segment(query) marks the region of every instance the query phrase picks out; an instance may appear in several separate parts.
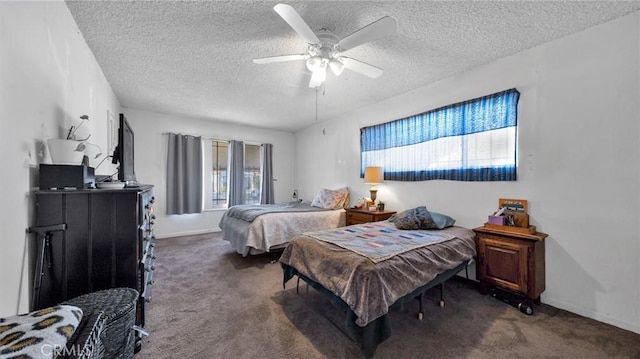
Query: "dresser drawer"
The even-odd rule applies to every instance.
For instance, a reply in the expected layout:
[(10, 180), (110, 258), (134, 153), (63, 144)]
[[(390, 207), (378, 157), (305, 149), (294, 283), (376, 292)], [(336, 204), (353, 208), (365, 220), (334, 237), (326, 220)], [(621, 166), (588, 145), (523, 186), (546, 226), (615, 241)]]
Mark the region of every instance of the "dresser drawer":
[(379, 221), (386, 220), (397, 212), (389, 211), (370, 211), (355, 209), (346, 209), (346, 225), (360, 224)]
[(355, 223), (364, 223), (371, 222), (374, 218), (374, 216), (370, 214), (355, 212), (348, 212), (347, 217), (348, 222)]

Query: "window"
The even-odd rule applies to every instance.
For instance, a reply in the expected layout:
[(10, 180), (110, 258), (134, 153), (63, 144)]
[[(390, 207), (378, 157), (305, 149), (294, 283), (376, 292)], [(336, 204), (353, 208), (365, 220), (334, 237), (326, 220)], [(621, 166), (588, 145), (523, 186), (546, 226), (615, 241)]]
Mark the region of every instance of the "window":
[(516, 143), (518, 90), (512, 89), (484, 97), (459, 103), (398, 120), (361, 129), (361, 177), (366, 166), (383, 166), (386, 180), (411, 181), (438, 179), (469, 181), (516, 181)]
[[(228, 207), (228, 191), (229, 186), (228, 181), (229, 145), (228, 141), (205, 139), (204, 144), (205, 151), (204, 162), (205, 169), (204, 192), (205, 199), (203, 203), (205, 209), (224, 209)], [(244, 175), (243, 184), (245, 204), (259, 204), (261, 195), (261, 145), (244, 144)]]
[(244, 149), (244, 177), (245, 199), (245, 204), (259, 204), (261, 195), (261, 145), (255, 145), (245, 144)]
[(209, 140), (204, 140), (205, 156), (205, 169), (204, 173), (205, 177), (204, 185), (205, 201), (204, 200), (205, 209), (223, 208), (227, 208), (227, 191), (228, 185), (227, 181), (228, 155), (228, 142), (224, 141)]

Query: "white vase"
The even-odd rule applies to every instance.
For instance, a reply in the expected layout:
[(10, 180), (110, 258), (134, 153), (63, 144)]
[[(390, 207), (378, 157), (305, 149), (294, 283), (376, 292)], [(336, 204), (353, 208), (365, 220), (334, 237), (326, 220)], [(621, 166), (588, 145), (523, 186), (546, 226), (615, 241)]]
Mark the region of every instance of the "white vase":
[(77, 151), (80, 141), (61, 139), (49, 139), (48, 142), (49, 151), (53, 164), (72, 165), (81, 165), (85, 150)]

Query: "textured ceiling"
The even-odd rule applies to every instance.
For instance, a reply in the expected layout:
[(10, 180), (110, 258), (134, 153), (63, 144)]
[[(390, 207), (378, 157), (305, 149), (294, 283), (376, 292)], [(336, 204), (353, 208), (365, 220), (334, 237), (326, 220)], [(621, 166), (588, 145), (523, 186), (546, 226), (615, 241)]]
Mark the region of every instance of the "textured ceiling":
[(310, 73), (302, 61), (258, 65), (252, 62), (253, 57), (306, 53), (306, 44), (273, 9), (277, 2), (252, 1), (67, 1), (68, 7), (122, 105), (128, 107), (198, 118), (211, 119), (290, 131), (310, 126), (317, 120), (323, 120), (378, 102), (512, 54), (639, 10), (640, 1), (437, 1), (409, 2), (387, 1), (288, 1), (313, 30), (328, 29), (341, 38), (386, 15), (396, 19), (398, 26), (397, 34), (368, 43), (345, 52), (348, 56), (384, 69), (383, 75), (375, 80), (347, 69), (339, 78), (328, 72), (324, 89), (319, 89), (316, 119), (316, 90), (308, 88)]

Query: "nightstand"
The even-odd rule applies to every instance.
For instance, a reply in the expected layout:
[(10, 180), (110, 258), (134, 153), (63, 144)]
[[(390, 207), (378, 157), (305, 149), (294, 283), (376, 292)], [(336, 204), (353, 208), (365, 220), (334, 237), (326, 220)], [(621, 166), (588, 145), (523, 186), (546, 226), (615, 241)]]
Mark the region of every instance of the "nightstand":
[(539, 295), (545, 290), (545, 253), (544, 240), (548, 235), (540, 232), (531, 234), (517, 233), (496, 230), (483, 227), (475, 228), (477, 247), (476, 275), (480, 285), (481, 294), (487, 294), (489, 287), (497, 287), (526, 297), (528, 302), (540, 303)]
[(347, 226), (356, 224), (360, 224), (379, 221), (385, 220), (392, 216), (392, 215), (396, 213), (395, 211), (372, 211), (357, 209), (348, 208), (346, 211), (346, 224)]

